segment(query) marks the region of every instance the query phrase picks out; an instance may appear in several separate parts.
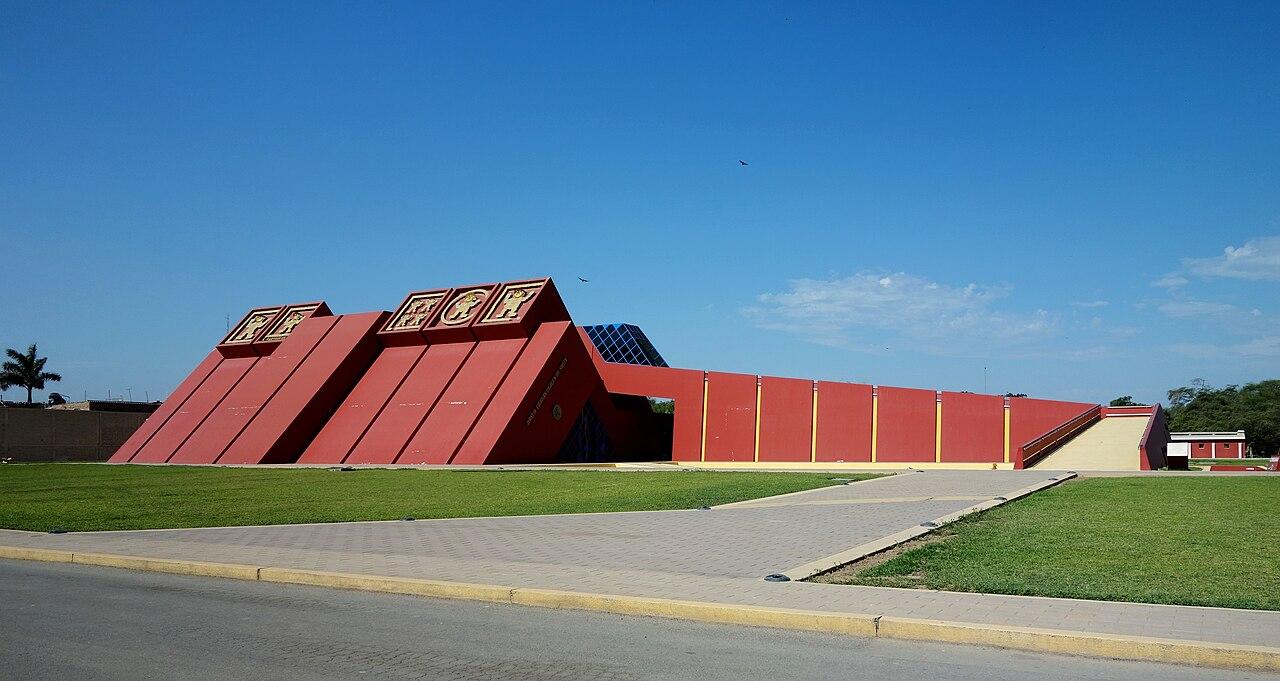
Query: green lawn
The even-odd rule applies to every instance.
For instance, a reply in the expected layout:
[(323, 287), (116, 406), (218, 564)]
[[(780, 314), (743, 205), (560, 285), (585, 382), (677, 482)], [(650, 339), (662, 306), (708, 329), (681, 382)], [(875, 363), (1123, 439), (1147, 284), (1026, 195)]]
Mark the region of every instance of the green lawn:
[(0, 464), (0, 528), (46, 531), (56, 528), (77, 531), (399, 519), (406, 516), (420, 519), (435, 518), (695, 508), (837, 484), (828, 475), (797, 473), (711, 472), (521, 471), (458, 471), (398, 469), (362, 469), (344, 472), (322, 469), (237, 468), (71, 464)]
[(940, 529), (943, 541), (914, 548), (878, 565), (860, 569), (854, 566), (823, 580), (872, 585), (1091, 599), (1280, 610), (1280, 480), (1280, 476), (1241, 478), (1094, 478), (1072, 481)]
[(1267, 458), (1246, 458), (1244, 459), (1191, 459), (1188, 464), (1200, 466), (1225, 465), (1250, 466), (1268, 466), (1271, 461)]

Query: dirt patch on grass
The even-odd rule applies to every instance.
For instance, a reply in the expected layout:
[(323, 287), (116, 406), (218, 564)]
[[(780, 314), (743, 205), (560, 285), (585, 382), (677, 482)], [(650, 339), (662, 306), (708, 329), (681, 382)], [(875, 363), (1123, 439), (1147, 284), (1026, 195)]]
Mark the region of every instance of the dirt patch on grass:
[[(826, 572), (815, 575), (804, 581), (835, 584), (866, 583), (876, 578), (860, 577), (859, 572), (877, 566), (911, 550), (943, 542), (955, 535), (945, 527), (913, 539), (880, 552), (869, 555)], [(923, 579), (923, 575), (911, 574), (913, 575), (897, 575), (887, 578), (893, 580), (896, 587), (901, 582), (919, 581)]]

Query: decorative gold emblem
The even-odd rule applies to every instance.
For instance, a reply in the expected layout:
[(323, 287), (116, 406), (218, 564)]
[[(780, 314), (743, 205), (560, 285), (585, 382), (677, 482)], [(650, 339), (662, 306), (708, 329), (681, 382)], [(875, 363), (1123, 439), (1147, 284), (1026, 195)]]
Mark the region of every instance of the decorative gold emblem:
[(473, 289), (460, 294), (453, 299), (441, 317), (441, 323), (448, 325), (456, 325), (464, 323), (474, 316), (480, 306), (488, 296), (489, 291), (485, 289)]
[(263, 336), (262, 341), (279, 341), (289, 336), (298, 325), (317, 309), (317, 304), (288, 307), (281, 319)]
[(417, 294), (410, 297), (385, 329), (387, 331), (417, 330), (425, 323), (444, 296), (444, 292)]
[(229, 335), (224, 344), (246, 344), (252, 342), (257, 333), (277, 315), (281, 308), (277, 307), (251, 311)]
[(481, 323), (490, 323), (504, 321), (513, 321), (520, 318), (522, 308), (533, 299), (542, 286), (542, 281), (533, 283), (504, 287), (499, 295), (498, 303), (488, 312)]

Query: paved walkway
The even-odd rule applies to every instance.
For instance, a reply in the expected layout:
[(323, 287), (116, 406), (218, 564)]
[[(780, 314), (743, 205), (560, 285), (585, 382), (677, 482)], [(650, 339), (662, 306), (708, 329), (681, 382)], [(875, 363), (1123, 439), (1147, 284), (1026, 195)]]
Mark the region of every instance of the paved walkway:
[(911, 473), (814, 491), (703, 510), (387, 522), (86, 533), (55, 535), (0, 530), (0, 545), (452, 581), (835, 612), (843, 612), (1137, 636), (1275, 646), (1280, 613), (862, 587), (796, 582), (765, 582), (762, 576), (787, 570), (1001, 496), (1008, 496), (1059, 475), (1034, 469), (1027, 471), (935, 471)]

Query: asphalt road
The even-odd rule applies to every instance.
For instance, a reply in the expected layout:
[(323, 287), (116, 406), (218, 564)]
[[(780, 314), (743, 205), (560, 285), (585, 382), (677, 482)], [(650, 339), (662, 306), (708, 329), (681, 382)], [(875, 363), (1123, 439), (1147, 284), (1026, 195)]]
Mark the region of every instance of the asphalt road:
[(974, 647), (847, 637), (578, 612), (145, 573), (74, 565), (0, 560), (0, 679), (516, 679), (532, 681), (546, 679), (921, 679), (1042, 680), (1073, 679), (1160, 680), (1276, 678), (1263, 675), (1024, 653)]

